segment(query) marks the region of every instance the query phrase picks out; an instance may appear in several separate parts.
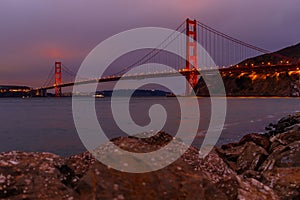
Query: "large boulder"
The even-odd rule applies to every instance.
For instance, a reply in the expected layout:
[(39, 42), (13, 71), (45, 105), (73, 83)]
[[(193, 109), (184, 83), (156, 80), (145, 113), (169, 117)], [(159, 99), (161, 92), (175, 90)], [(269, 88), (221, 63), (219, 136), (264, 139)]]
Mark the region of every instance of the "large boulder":
[(194, 173), (196, 172), (182, 160), (179, 160), (171, 165), (163, 169), (154, 172), (137, 174), (135, 173), (126, 173), (115, 170), (104, 165), (98, 162), (94, 165), (80, 181), (75, 191), (84, 199), (162, 199), (229, 199), (222, 191), (217, 188), (217, 186), (210, 181), (205, 174)]
[[(278, 199), (277, 195), (267, 186), (252, 179), (246, 179), (236, 174), (219, 155), (214, 148), (203, 160), (199, 156), (199, 149), (190, 146), (187, 151), (175, 162), (168, 166), (160, 170), (147, 173), (126, 173), (115, 170), (98, 162), (88, 170), (87, 174), (79, 181), (75, 191), (80, 195), (88, 199), (238, 199)], [(156, 141), (159, 141), (159, 145), (164, 146), (166, 142), (172, 139), (161, 133), (158, 133), (164, 138), (170, 138), (164, 142), (157, 138), (151, 142), (147, 139), (140, 139), (132, 137), (126, 137), (114, 139), (114, 143), (129, 151), (142, 152), (147, 152), (151, 149), (157, 149)], [(95, 150), (93, 153), (101, 155), (103, 150), (114, 151), (111, 147), (105, 145)], [(133, 155), (127, 156), (127, 166), (133, 164), (128, 161), (138, 159)], [(117, 159), (120, 164), (125, 161), (121, 156)], [(179, 151), (182, 146), (178, 145)]]
[(18, 199), (65, 199), (78, 197), (78, 195), (72, 194), (73, 188), (65, 184), (68, 178), (68, 173), (65, 169), (64, 160), (60, 157), (56, 155), (48, 153), (34, 153), (14, 152), (0, 153), (0, 198)]

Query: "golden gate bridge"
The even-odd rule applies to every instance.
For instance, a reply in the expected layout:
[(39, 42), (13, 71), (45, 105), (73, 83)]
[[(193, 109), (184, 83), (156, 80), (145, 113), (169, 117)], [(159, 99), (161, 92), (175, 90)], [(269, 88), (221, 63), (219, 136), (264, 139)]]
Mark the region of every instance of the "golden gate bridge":
[[(50, 72), (43, 86), (35, 89), (36, 96), (47, 96), (47, 90), (55, 89), (55, 96), (58, 97), (62, 96), (62, 88), (76, 85), (116, 81), (120, 79), (127, 80), (144, 79), (149, 78), (178, 76), (178, 72), (187, 78), (186, 95), (190, 94), (192, 89), (197, 85), (199, 78), (203, 73), (207, 73), (212, 70), (219, 70), (220, 72), (233, 71), (255, 71), (264, 70), (293, 69), (298, 68), (299, 64), (295, 60), (276, 54), (272, 55), (280, 57), (281, 63), (271, 63), (267, 61), (259, 64), (249, 63), (243, 61), (264, 54), (268, 54), (272, 52), (255, 46), (232, 37), (202, 23), (196, 20), (187, 19), (175, 29), (174, 32), (158, 45), (157, 49), (153, 49), (142, 57), (138, 59), (130, 65), (126, 66), (118, 71), (107, 76), (96, 78), (85, 78), (79, 81), (63, 82), (62, 77), (63, 73), (74, 78), (77, 75), (71, 70), (60, 62), (55, 62), (54, 68)], [(181, 52), (187, 56), (185, 60), (168, 52), (163, 50), (172, 43)], [(134, 74), (128, 74), (124, 75), (127, 71), (142, 65), (146, 66), (142, 69), (139, 68)], [(160, 63), (166, 66), (172, 66), (172, 70), (165, 68), (160, 65), (156, 67), (152, 65), (147, 66), (148, 63)], [(185, 40), (177, 40), (178, 35), (183, 33), (186, 34)], [(199, 51), (197, 47), (198, 42), (207, 52)], [(211, 60), (207, 60), (207, 53), (211, 56)]]

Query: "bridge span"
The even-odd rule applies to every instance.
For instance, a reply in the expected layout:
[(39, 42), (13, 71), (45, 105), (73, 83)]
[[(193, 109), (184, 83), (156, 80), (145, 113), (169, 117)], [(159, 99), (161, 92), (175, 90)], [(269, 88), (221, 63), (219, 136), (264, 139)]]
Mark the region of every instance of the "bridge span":
[[(56, 62), (43, 86), (32, 90), (38, 96), (47, 96), (47, 90), (55, 89), (55, 96), (59, 97), (62, 96), (62, 88), (79, 85), (117, 81), (121, 79), (128, 80), (132, 80), (162, 77), (172, 77), (180, 75), (184, 76), (187, 80), (186, 89), (186, 95), (190, 95), (192, 89), (196, 86), (201, 75), (214, 72), (212, 70), (219, 70), (219, 72), (224, 73), (233, 71), (237, 72), (250, 71), (259, 71), (282, 70), (299, 70), (299, 62), (281, 55), (273, 54), (281, 59), (281, 63), (271, 63), (267, 60), (264, 62), (269, 64), (257, 66), (250, 62), (247, 66), (244, 61), (259, 55), (271, 53), (269, 51), (239, 40), (216, 30), (196, 20), (186, 19), (183, 23), (178, 26), (173, 33), (166, 38), (156, 49), (154, 49), (141, 58), (138, 58), (133, 64), (125, 66), (115, 73), (105, 77), (93, 78), (89, 78), (75, 82), (73, 81), (67, 82), (62, 81), (63, 74), (72, 76), (75, 80), (76, 74), (60, 62)], [(129, 70), (146, 64), (153, 63), (163, 64), (166, 66), (172, 66), (173, 70), (161, 67), (158, 69), (154, 67), (147, 67), (142, 71), (129, 75), (125, 75)], [(187, 55), (185, 59), (181, 59), (163, 50), (172, 43), (183, 55)], [(180, 33), (185, 33), (187, 37), (184, 41), (176, 39)], [(204, 50), (196, 48), (199, 43)], [(212, 59), (207, 59), (208, 55)]]

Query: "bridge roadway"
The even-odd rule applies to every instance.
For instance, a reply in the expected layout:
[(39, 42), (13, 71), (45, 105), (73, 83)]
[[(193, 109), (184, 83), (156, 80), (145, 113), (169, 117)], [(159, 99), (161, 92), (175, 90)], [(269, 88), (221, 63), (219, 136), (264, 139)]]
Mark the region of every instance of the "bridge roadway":
[[(216, 70), (214, 69), (209, 69), (197, 71), (188, 71), (184, 69), (178, 71), (169, 71), (161, 72), (150, 74), (138, 74), (123, 76), (110, 76), (97, 79), (84, 80), (76, 82), (71, 82), (65, 83), (58, 85), (52, 85), (44, 87), (36, 88), (35, 90), (45, 91), (50, 89), (54, 89), (56, 87), (71, 87), (69, 86), (88, 84), (95, 83), (108, 82), (117, 81), (121, 79), (126, 80), (134, 80), (150, 78), (167, 77), (174, 77), (178, 76), (178, 73), (183, 74), (181, 75), (186, 76), (190, 73), (195, 72), (199, 74), (203, 73), (207, 74), (211, 73)], [(276, 65), (254, 66), (247, 66), (239, 67), (235, 66), (227, 68), (219, 68), (220, 73), (221, 72), (259, 72), (261, 73), (268, 72), (288, 71), (295, 71), (295, 70), (299, 71), (300, 69), (300, 65), (298, 64), (284, 64), (282, 65)]]
[[(191, 71), (187, 71), (183, 69), (184, 70), (182, 70), (178, 72), (174, 71), (168, 72), (159, 72), (151, 74), (146, 74), (140, 73), (142, 74), (136, 74), (124, 76), (111, 76), (105, 77), (98, 79), (83, 80), (81, 81), (64, 83), (59, 85), (55, 85), (55, 84), (49, 86), (37, 88), (36, 90), (46, 90), (53, 89), (56, 87), (67, 87), (77, 85), (81, 85), (95, 83), (108, 82), (117, 81), (121, 79), (121, 78), (124, 80), (134, 80), (150, 78), (167, 77), (174, 77), (178, 76), (178, 73), (182, 74), (183, 76), (187, 76)], [(198, 71), (192, 71), (194, 72), (199, 73)]]

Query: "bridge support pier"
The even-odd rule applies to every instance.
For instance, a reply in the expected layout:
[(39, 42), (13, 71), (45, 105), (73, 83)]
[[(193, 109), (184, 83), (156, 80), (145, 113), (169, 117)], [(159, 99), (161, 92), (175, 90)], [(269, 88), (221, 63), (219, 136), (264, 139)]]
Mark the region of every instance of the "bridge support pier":
[(35, 89), (34, 96), (41, 97), (47, 97), (47, 90), (45, 89), (37, 89), (36, 91)]

